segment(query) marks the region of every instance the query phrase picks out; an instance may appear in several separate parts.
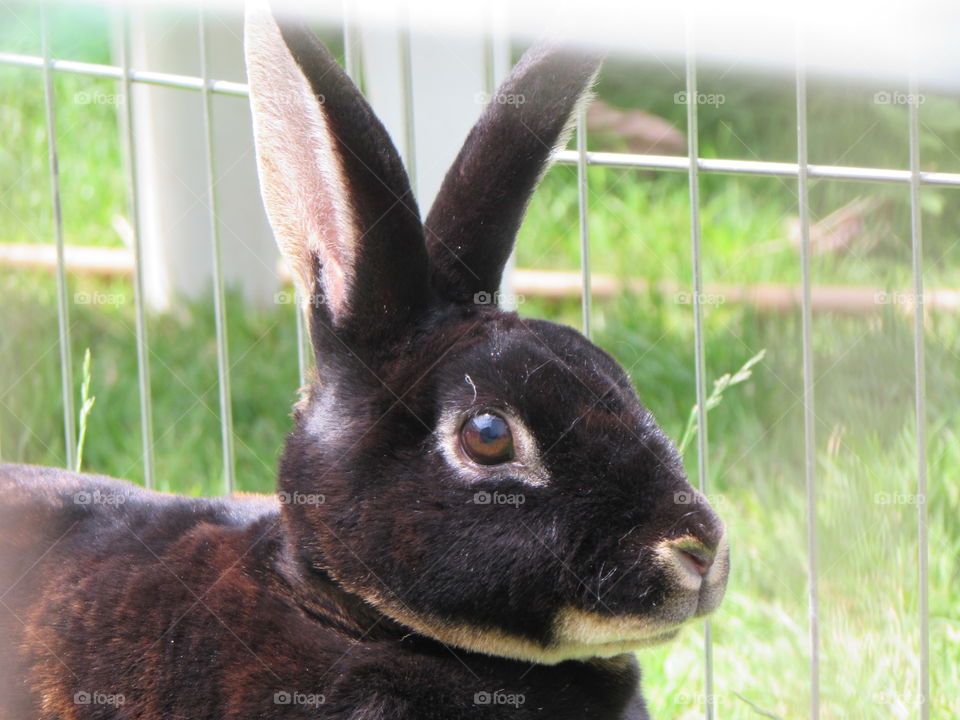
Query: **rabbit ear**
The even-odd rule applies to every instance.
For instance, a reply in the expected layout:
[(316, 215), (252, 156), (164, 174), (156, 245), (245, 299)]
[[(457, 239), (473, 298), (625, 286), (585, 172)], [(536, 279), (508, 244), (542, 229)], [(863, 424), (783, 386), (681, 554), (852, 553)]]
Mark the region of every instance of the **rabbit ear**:
[(311, 31), (301, 24), (278, 23), (264, 4), (248, 5), (245, 30), (246, 58), (261, 190), (274, 233), (306, 301), (314, 344), (320, 354), (348, 339), (378, 341), (409, 326), (412, 318), (426, 306), (430, 296), (427, 258), (419, 212), (399, 156), (385, 130), (362, 95)]
[(556, 149), (566, 143), (578, 103), (585, 100), (600, 65), (601, 57), (550, 45), (539, 45), (527, 51), (488, 104), (448, 172), (426, 220), (427, 244), (432, 266), (432, 282), (443, 297), (460, 302), (470, 302), (477, 293), (495, 293), (530, 197)]

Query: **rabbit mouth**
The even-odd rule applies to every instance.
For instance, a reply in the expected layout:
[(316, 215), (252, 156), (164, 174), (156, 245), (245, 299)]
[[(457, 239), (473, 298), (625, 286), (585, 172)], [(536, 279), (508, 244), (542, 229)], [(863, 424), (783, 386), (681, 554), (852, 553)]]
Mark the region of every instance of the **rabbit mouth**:
[(660, 569), (668, 588), (665, 599), (654, 612), (608, 615), (586, 610), (567, 608), (558, 615), (555, 625), (555, 634), (561, 647), (569, 647), (579, 653), (590, 653), (603, 656), (663, 643), (675, 638), (685, 624), (710, 614), (720, 603), (725, 592), (729, 566), (729, 549), (725, 531), (709, 555), (701, 554), (703, 544), (688, 536), (663, 541), (654, 550), (655, 563)]
[(672, 591), (664, 610), (687, 619), (704, 616), (716, 609), (724, 595), (729, 571), (729, 545), (727, 535), (724, 531), (715, 548), (705, 553), (705, 546), (690, 535), (663, 541), (654, 549), (655, 562), (660, 568)]

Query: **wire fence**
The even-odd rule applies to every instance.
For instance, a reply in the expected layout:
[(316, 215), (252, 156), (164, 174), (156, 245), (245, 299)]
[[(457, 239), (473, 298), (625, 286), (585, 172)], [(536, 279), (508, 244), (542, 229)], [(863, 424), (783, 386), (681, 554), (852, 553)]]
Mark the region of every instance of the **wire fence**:
[[(960, 187), (960, 173), (921, 171), (917, 103), (909, 103), (909, 167), (905, 169), (809, 164), (807, 146), (807, 88), (801, 37), (798, 33), (795, 84), (797, 118), (795, 163), (699, 157), (698, 147), (698, 102), (688, 101), (686, 109), (688, 148), (687, 157), (588, 151), (585, 115), (577, 117), (576, 149), (557, 152), (554, 162), (576, 166), (582, 287), (582, 322), (585, 335), (591, 332), (591, 287), (587, 168), (595, 166), (686, 172), (689, 180), (690, 224), (693, 298), (702, 297), (703, 285), (699, 180), (702, 173), (761, 176), (796, 179), (799, 204), (805, 481), (807, 541), (810, 704), (809, 718), (820, 718), (820, 654), (817, 549), (814, 385), (815, 377), (811, 338), (812, 316), (809, 180), (824, 179), (901, 184), (909, 187), (911, 251), (914, 306), (913, 327), (916, 445), (916, 486), (918, 497), (926, 497), (927, 483), (923, 254), (919, 193), (922, 186)], [(68, 465), (73, 466), (76, 432), (70, 330), (53, 85), (54, 72), (118, 80), (122, 87), (134, 263), (134, 290), (138, 379), (145, 485), (155, 485), (149, 354), (143, 286), (143, 252), (139, 241), (138, 192), (133, 130), (131, 84), (138, 83), (197, 92), (203, 94), (208, 206), (212, 236), (214, 297), (224, 493), (234, 491), (233, 419), (226, 331), (222, 247), (218, 231), (211, 96), (216, 95), (247, 96), (247, 85), (209, 77), (207, 31), (202, 10), (199, 14), (201, 73), (198, 77), (133, 69), (129, 63), (129, 25), (124, 14), (119, 66), (101, 65), (51, 57), (45, 11), (41, 12), (42, 56), (0, 52), (0, 64), (42, 71), (46, 117), (56, 259), (57, 303), (65, 443)], [(920, 644), (916, 709), (921, 720), (929, 720), (929, 673), (928, 542), (926, 502), (917, 503)], [(695, 370), (699, 428), (697, 477), (700, 490), (707, 494), (709, 443), (707, 419), (703, 306), (696, 300), (693, 304)], [(407, 38), (400, 43), (402, 77), (405, 85), (406, 157), (413, 158), (410, 46)], [(710, 720), (716, 715), (710, 621), (704, 627), (705, 717)], [(685, 90), (688, 98), (697, 98), (697, 56), (692, 22), (687, 22)], [(343, 30), (347, 73), (357, 78), (359, 40), (352, 17), (346, 15)], [(306, 365), (303, 319), (298, 313), (298, 354), (301, 377)], [(919, 96), (915, 79), (909, 87), (912, 97)], [(488, 84), (493, 78), (488, 52)], [(416, 188), (415, 167), (408, 168)]]

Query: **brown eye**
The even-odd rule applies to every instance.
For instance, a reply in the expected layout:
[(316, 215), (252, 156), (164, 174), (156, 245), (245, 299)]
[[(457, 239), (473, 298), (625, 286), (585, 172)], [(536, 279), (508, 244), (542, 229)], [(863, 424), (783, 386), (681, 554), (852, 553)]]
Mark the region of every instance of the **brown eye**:
[(503, 417), (492, 413), (482, 413), (469, 418), (463, 425), (460, 431), (460, 440), (462, 449), (471, 459), (480, 464), (487, 465), (501, 464), (514, 459), (514, 450), (512, 434), (509, 425)]

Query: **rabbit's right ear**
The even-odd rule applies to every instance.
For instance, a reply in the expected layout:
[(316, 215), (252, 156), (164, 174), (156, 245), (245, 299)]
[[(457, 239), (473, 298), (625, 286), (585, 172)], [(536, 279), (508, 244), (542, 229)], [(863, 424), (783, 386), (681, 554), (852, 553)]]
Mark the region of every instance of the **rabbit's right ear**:
[(371, 348), (407, 329), (429, 302), (428, 263), (420, 217), (402, 162), (389, 137), (363, 96), (309, 29), (300, 24), (277, 22), (263, 3), (248, 4), (245, 28), (245, 50), (261, 192), (274, 233), (307, 305), (314, 345), (320, 355), (338, 350), (362, 353), (365, 342)]

